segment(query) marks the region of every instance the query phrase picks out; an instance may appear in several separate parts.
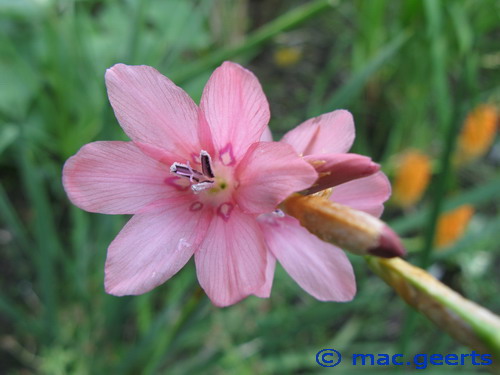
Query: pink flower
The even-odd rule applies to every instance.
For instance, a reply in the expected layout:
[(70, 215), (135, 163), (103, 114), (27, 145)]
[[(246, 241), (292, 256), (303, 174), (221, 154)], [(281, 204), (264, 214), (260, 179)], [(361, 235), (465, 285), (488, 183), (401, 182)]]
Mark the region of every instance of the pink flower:
[[(297, 153), (304, 155), (305, 159), (315, 166), (319, 174), (326, 171), (327, 175), (319, 179), (317, 183), (323, 181), (328, 182), (321, 188), (334, 187), (331, 199), (333, 201), (370, 214), (377, 217), (381, 216), (384, 208), (383, 204), (389, 197), (391, 193), (391, 188), (389, 180), (379, 169), (379, 165), (372, 162), (370, 158), (348, 152), (354, 142), (355, 134), (354, 121), (352, 116), (347, 110), (337, 110), (308, 120), (285, 134), (281, 141), (294, 147)], [(319, 187), (311, 187), (309, 191), (320, 191)]]
[[(355, 136), (354, 122), (351, 114), (344, 110), (337, 110), (308, 120), (287, 133), (280, 142), (293, 145), (295, 151), (315, 166), (320, 175), (318, 182), (307, 190), (313, 192), (334, 186), (330, 200), (366, 212), (379, 218), (383, 211), (383, 204), (389, 197), (391, 193), (390, 183), (385, 175), (379, 171), (379, 166), (366, 157), (354, 154), (347, 154), (353, 143)], [(325, 301), (347, 301), (352, 299), (356, 291), (354, 274), (350, 263), (344, 252), (337, 247), (322, 241), (302, 227), (296, 219), (280, 212), (259, 216), (259, 222), (270, 251), (270, 263), (277, 259), (290, 276), (306, 291), (317, 299)], [(264, 134), (263, 139), (272, 140), (271, 134), (269, 130)]]
[(283, 143), (259, 141), (269, 119), (269, 106), (258, 81), (254, 75), (237, 64), (226, 62), (213, 73), (204, 90), (199, 109), (184, 91), (151, 67), (116, 65), (106, 72), (106, 81), (109, 97), (119, 123), (132, 141), (128, 142), (96, 142), (86, 145), (65, 163), (62, 182), (73, 204), (88, 211), (109, 214), (135, 214), (109, 246), (105, 269), (105, 290), (114, 295), (142, 294), (163, 283), (180, 270), (194, 253), (199, 282), (215, 305), (224, 306), (232, 304), (251, 294), (266, 297), (270, 295), (270, 286), (265, 282), (269, 255), (263, 234), (256, 219), (258, 215), (273, 211), (278, 203), (294, 192), (308, 188), (318, 178), (314, 168), (300, 157), (291, 146)]
[[(307, 291), (319, 299), (342, 301), (351, 299), (355, 292), (355, 283), (351, 265), (342, 251), (317, 239), (291, 218), (276, 210), (277, 205), (293, 192), (318, 189), (342, 182), (334, 191), (333, 199), (373, 213), (380, 213), (388, 192), (383, 175), (375, 175), (350, 182), (345, 181), (375, 172), (378, 167), (365, 157), (330, 154), (346, 152), (354, 137), (353, 124), (342, 125), (348, 112), (332, 112), (308, 127), (307, 122), (285, 136), (284, 142), (271, 142), (268, 130), (269, 106), (258, 81), (251, 72), (234, 63), (227, 62), (213, 72), (204, 90), (199, 108), (184, 91), (151, 67), (116, 65), (106, 72), (106, 81), (109, 97), (118, 121), (132, 142), (95, 142), (84, 146), (64, 166), (63, 183), (68, 196), (75, 205), (88, 211), (109, 214), (135, 214), (109, 246), (105, 269), (105, 290), (118, 296), (144, 293), (165, 282), (183, 267), (194, 253), (198, 281), (216, 306), (231, 305), (251, 294), (261, 297), (269, 297), (276, 258), (280, 261), (289, 274)], [(330, 144), (321, 133), (327, 126), (332, 129), (334, 142)], [(363, 180), (376, 185), (363, 189)], [(329, 152), (319, 160), (313, 154)], [(329, 172), (338, 172), (339, 178), (330, 176)], [(334, 113), (345, 114), (336, 119)], [(299, 153), (313, 155), (302, 158)]]

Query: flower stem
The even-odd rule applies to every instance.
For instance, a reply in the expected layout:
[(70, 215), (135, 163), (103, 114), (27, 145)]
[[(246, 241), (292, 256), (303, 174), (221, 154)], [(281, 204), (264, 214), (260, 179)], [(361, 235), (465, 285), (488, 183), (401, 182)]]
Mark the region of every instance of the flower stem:
[[(446, 286), (424, 270), (412, 265), (400, 258), (383, 259), (379, 257), (365, 255), (365, 259), (372, 270), (392, 287), (408, 304), (427, 317), (439, 327), (460, 342), (479, 352), (492, 355), (495, 362), (500, 358), (500, 318), (486, 309), (466, 299)], [(364, 243), (356, 239), (347, 241), (345, 237), (378, 238), (375, 236), (369, 237), (372, 232), (376, 233), (379, 226), (376, 221), (364, 220), (362, 216), (358, 217), (354, 212), (346, 211), (348, 220), (337, 215), (335, 210), (336, 205), (323, 196), (301, 196), (296, 194), (289, 197), (280, 206), (286, 213), (295, 217), (312, 233), (324, 240), (341, 246), (346, 244), (352, 246), (350, 251), (357, 254), (363, 254), (363, 249), (354, 249)], [(411, 328), (407, 333), (413, 330), (415, 316), (410, 318)], [(369, 227), (374, 224), (374, 228)]]
[(408, 304), (427, 317), (439, 327), (448, 333), (459, 342), (482, 353), (491, 355), (494, 362), (500, 359), (500, 318), (488, 310), (465, 298), (442, 283), (422, 269), (412, 265), (400, 258), (383, 259), (367, 255), (365, 258), (370, 268), (398, 293)]

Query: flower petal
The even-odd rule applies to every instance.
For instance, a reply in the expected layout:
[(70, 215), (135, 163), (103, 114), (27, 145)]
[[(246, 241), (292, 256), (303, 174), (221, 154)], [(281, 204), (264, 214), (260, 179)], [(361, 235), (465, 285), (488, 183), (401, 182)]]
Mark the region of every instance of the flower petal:
[(269, 126), (266, 126), (264, 131), (261, 136), (260, 141), (267, 142), (272, 142), (273, 140), (273, 138), (271, 130)]
[(256, 77), (249, 71), (237, 64), (229, 62), (225, 62), (214, 71), (203, 91), (200, 106), (210, 127), (215, 148), (219, 152), (227, 148), (232, 148), (233, 155), (237, 159), (245, 153), (249, 145), (259, 140), (269, 120), (270, 114), (268, 102)]
[(130, 66), (122, 64), (117, 64), (106, 71), (106, 84), (110, 101), (118, 121), (128, 136), (134, 141), (151, 144), (177, 154), (185, 158), (194, 150), (199, 150), (198, 133), (198, 108), (189, 96), (166, 77), (150, 66)]
[(108, 248), (105, 270), (105, 288), (108, 293), (119, 296), (126, 295), (135, 295), (144, 293), (163, 283), (180, 270), (187, 262), (198, 247), (205, 235), (209, 222), (209, 217), (207, 212), (203, 210), (195, 213), (189, 210), (189, 202), (176, 199), (171, 201), (169, 206), (153, 213), (140, 214), (134, 215), (121, 231)]
[(381, 168), (378, 164), (373, 162), (369, 157), (356, 154), (326, 154), (322, 155), (308, 155), (303, 158), (313, 166), (318, 173), (319, 177), (315, 184), (308, 189), (306, 193), (311, 194), (352, 180), (357, 179), (371, 175), (377, 172)]
[(256, 296), (262, 298), (269, 298), (270, 296), (273, 283), (275, 270), (276, 260), (275, 256), (269, 251), (267, 251), (267, 264), (265, 274), (265, 281), (264, 285), (260, 289), (260, 290), (255, 293)]
[(214, 304), (221, 307), (231, 305), (252, 294), (261, 294), (266, 282), (266, 265), (267, 251), (263, 236), (255, 218), (250, 215), (243, 214), (236, 206), (227, 221), (219, 216), (215, 216), (208, 229), (210, 235), (206, 237), (195, 254), (195, 260), (197, 273), (200, 284)]
[(389, 181), (385, 174), (380, 171), (370, 176), (353, 180), (335, 187), (330, 198), (333, 201), (370, 214), (377, 217), (380, 217), (384, 209), (383, 203), (391, 196), (391, 186)]
[(303, 289), (316, 298), (322, 301), (350, 301), (356, 293), (356, 284), (352, 267), (345, 253), (337, 247), (322, 241), (307, 231), (296, 219), (289, 216), (272, 220), (265, 220), (259, 221), (269, 248), (286, 271)]
[(63, 170), (63, 185), (71, 201), (77, 206), (88, 211), (109, 214), (134, 214), (147, 205), (155, 201), (179, 195), (179, 191), (165, 182), (170, 175), (169, 168), (163, 164), (143, 154), (141, 150), (132, 142), (103, 141), (88, 144), (82, 147), (77, 154), (66, 161)]
[(351, 113), (345, 110), (337, 110), (308, 120), (284, 135), (282, 141), (292, 145), (297, 153), (304, 155), (315, 154), (346, 153), (351, 147), (355, 137), (354, 121)]
[(312, 166), (297, 155), (291, 146), (278, 142), (258, 142), (251, 146), (239, 164), (236, 170), (236, 176), (240, 183), (236, 196), (237, 201), (244, 212), (259, 213), (271, 212), (283, 200), (292, 193), (305, 189), (312, 185), (317, 180), (317, 174)]

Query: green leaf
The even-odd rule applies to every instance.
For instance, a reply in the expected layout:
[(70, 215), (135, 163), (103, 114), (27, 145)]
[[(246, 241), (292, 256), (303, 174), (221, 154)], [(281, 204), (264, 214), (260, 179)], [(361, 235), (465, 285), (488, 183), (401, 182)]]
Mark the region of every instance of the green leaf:
[(193, 63), (180, 68), (170, 76), (178, 85), (184, 82), (199, 74), (211, 69), (225, 60), (229, 59), (244, 53), (268, 41), (280, 33), (290, 29), (300, 24), (313, 17), (332, 6), (335, 2), (328, 0), (316, 0), (298, 7), (278, 17), (248, 36), (244, 42), (236, 46), (217, 50)]
[(370, 78), (402, 48), (409, 39), (410, 35), (408, 32), (402, 32), (396, 37), (382, 48), (376, 56), (366, 64), (364, 68), (351, 77), (344, 85), (329, 98), (325, 100), (323, 111), (331, 111), (331, 110), (345, 107), (360, 93), (364, 86)]

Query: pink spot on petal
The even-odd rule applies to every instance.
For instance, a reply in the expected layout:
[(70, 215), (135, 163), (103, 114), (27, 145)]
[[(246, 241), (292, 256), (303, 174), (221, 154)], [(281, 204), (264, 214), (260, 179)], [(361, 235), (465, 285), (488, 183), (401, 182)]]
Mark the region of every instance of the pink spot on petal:
[(227, 202), (220, 205), (217, 210), (217, 214), (227, 222), (233, 209), (233, 204)]
[(176, 176), (172, 176), (165, 179), (164, 181), (166, 184), (171, 186), (180, 191), (186, 191), (190, 188), (190, 184), (188, 182), (186, 185), (186, 180)]
[(197, 211), (201, 210), (203, 208), (203, 204), (200, 202), (195, 202), (191, 204), (189, 209), (194, 212)]
[(228, 143), (225, 147), (220, 150), (219, 155), (222, 164), (227, 166), (234, 165), (236, 161), (233, 153), (232, 144)]

